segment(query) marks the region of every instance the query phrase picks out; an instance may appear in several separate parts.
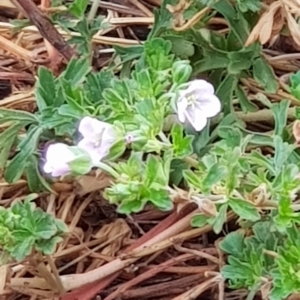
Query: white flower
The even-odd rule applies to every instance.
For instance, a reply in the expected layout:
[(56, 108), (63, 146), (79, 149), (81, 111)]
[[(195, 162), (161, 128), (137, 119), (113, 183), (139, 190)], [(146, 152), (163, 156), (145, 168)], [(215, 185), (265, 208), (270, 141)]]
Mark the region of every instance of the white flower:
[(57, 177), (62, 176), (68, 174), (71, 170), (69, 164), (71, 162), (77, 157), (75, 155), (66, 144), (58, 143), (57, 144), (53, 144), (48, 147), (46, 154), (46, 162), (43, 167), (45, 173), (51, 173), (52, 177)]
[(88, 152), (92, 159), (93, 163), (96, 163), (100, 161), (109, 154), (109, 150), (116, 140), (116, 136), (112, 125), (108, 123), (103, 122), (91, 117), (87, 116), (82, 119), (79, 126), (79, 132), (82, 134), (83, 138), (78, 144), (78, 147)]
[(46, 152), (46, 162), (43, 167), (45, 173), (50, 173), (54, 177), (58, 177), (63, 176), (69, 174), (86, 174), (93, 168), (93, 163), (90, 155), (78, 147), (74, 146), (69, 146), (65, 144), (61, 143), (57, 143), (49, 146)]
[(178, 118), (181, 123), (185, 123), (186, 121), (192, 125), (196, 131), (201, 131), (205, 127), (207, 123), (207, 119), (212, 117), (216, 115), (220, 112), (221, 108), (221, 104), (219, 99), (214, 95), (214, 88), (211, 84), (204, 80), (195, 80), (191, 81), (187, 89), (180, 92), (179, 97), (177, 103), (177, 110)]

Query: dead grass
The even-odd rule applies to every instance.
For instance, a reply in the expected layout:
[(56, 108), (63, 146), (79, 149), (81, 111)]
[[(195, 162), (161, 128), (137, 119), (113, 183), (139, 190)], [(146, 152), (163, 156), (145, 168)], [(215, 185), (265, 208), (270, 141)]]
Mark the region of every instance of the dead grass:
[[(78, 183), (68, 182), (57, 182), (53, 187), (55, 194), (44, 194), (36, 195), (38, 204), (46, 211), (66, 222), (70, 229), (70, 234), (51, 257), (37, 259), (17, 264), (0, 266), (0, 294), (3, 299), (11, 300), (24, 299), (59, 299), (58, 293), (64, 293), (61, 300), (116, 299), (182, 300), (195, 299), (246, 299), (247, 291), (228, 292), (218, 271), (223, 264), (223, 257), (218, 248), (218, 237), (212, 234), (210, 226), (198, 229), (191, 229), (189, 223), (190, 217), (197, 212), (196, 207), (188, 205), (178, 212), (163, 213), (149, 208), (142, 212), (125, 218), (116, 214), (115, 207), (107, 203), (101, 196), (101, 190), (109, 184), (109, 179), (102, 174), (84, 176)], [(16, 33), (12, 33), (13, 25), (8, 22), (9, 16), (22, 17), (10, 0), (0, 0), (0, 99), (0, 106), (8, 108), (35, 111), (34, 85), (38, 65), (45, 65), (57, 72), (61, 62), (67, 60), (45, 40), (36, 26), (28, 26)], [(268, 94), (251, 79), (244, 79), (242, 82), (249, 98), (254, 101), (263, 95), (273, 102), (277, 102), (284, 98), (291, 100), (293, 105), (299, 106), (299, 101), (289, 94), (286, 88), (286, 75), (299, 69), (299, 30), (294, 30), (293, 16), (298, 13), (292, 1), (275, 1), (269, 5), (266, 0), (265, 12), (249, 37), (247, 45), (258, 39), (262, 44), (266, 44), (265, 57), (276, 72), (280, 88), (276, 94)], [(93, 38), (93, 43), (98, 45), (105, 55), (100, 65), (104, 66), (112, 52), (111, 45), (129, 46), (141, 43), (131, 27), (137, 24), (145, 28), (153, 26), (153, 4), (159, 5), (159, 0), (144, 1), (128, 0), (129, 1), (101, 2), (100, 7), (111, 25), (109, 29), (99, 31)], [(13, 202), (22, 199), (29, 193), (25, 178), (14, 184), (7, 184), (2, 177), (0, 184), (0, 205), (7, 207)], [(272, 131), (272, 116), (258, 113), (254, 115), (241, 113), (242, 119), (254, 127)], [(292, 36), (284, 39), (277, 34), (283, 24), (288, 24), (291, 30)], [(213, 18), (209, 24), (221, 26), (220, 32), (226, 32), (227, 26), (225, 19)], [(178, 31), (192, 25), (203, 16), (203, 11), (187, 24), (173, 24)], [(71, 36), (59, 28), (55, 29), (64, 40)], [(41, 7), (44, 12), (51, 11), (46, 1), (42, 1)], [(227, 220), (234, 220), (234, 215), (229, 215)], [(0, 129), (2, 130), (9, 124), (3, 124)], [(264, 121), (264, 125), (253, 123)]]

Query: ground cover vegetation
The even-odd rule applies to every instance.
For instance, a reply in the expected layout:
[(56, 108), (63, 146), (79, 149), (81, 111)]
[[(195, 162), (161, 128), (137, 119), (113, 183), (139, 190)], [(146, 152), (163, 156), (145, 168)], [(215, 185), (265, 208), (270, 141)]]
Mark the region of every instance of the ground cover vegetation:
[(298, 299), (300, 291), (300, 207), (299, 203), (300, 171), (300, 78), (299, 65), (300, 34), (299, 19), (300, 3), (292, 0), (265, 1), (253, 0), (209, 0), (89, 1), (85, 0), (63, 1), (3, 0), (0, 6), (0, 164), (1, 171), (0, 244), (1, 253), (0, 294), (7, 299), (151, 299), (171, 300), (200, 299)]

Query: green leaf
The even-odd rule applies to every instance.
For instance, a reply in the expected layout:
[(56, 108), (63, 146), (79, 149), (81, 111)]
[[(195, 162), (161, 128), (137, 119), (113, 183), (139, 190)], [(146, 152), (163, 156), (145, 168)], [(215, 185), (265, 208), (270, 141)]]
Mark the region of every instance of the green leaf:
[(19, 180), (23, 173), (26, 165), (29, 158), (33, 153), (36, 149), (39, 138), (44, 129), (43, 127), (35, 127), (29, 132), (27, 136), (22, 142), (22, 146), (20, 151), (10, 162), (6, 170), (5, 171), (4, 176), (7, 182), (13, 183)]
[(87, 92), (89, 100), (93, 103), (99, 102), (102, 98), (102, 94), (105, 89), (110, 87), (111, 86), (111, 82), (113, 78), (113, 75), (111, 71), (105, 71), (101, 71), (96, 73), (89, 73), (87, 77), (86, 83), (84, 87)]
[(260, 215), (254, 205), (244, 200), (231, 197), (231, 198), (227, 199), (229, 200), (229, 205), (234, 212), (240, 217), (243, 219), (252, 221), (254, 222), (259, 220), (260, 219)]
[(146, 199), (162, 211), (169, 211), (173, 209), (173, 203), (168, 194), (165, 190), (148, 189)]
[(10, 250), (10, 255), (16, 259), (17, 261), (21, 261), (22, 260), (31, 253), (33, 245), (34, 245), (34, 238), (32, 237), (30, 238), (28, 238), (24, 239), (18, 243), (13, 247)]
[(178, 186), (181, 182), (183, 178), (183, 171), (189, 169), (189, 165), (185, 162), (181, 160), (177, 159), (173, 159), (175, 160), (172, 160), (170, 174), (170, 185), (173, 185), (171, 184)]
[(222, 14), (229, 24), (230, 28), (230, 29), (234, 34), (236, 38), (240, 45), (236, 45), (242, 48), (248, 37), (249, 33), (249, 26), (244, 18), (242, 14), (238, 13), (235, 9), (233, 5), (227, 0), (222, 0), (224, 1), (217, 1), (212, 7), (217, 10), (220, 14)]
[(135, 200), (136, 201), (132, 201), (125, 203), (123, 203), (118, 207), (118, 211), (119, 213), (128, 215), (134, 213), (141, 212), (144, 207), (146, 203), (145, 201)]
[(28, 186), (31, 192), (39, 192), (47, 190), (52, 193), (55, 193), (51, 188), (42, 175), (41, 175), (38, 164), (39, 164), (39, 161), (37, 157), (33, 155), (31, 155), (28, 160), (28, 162), (25, 169), (25, 173), (27, 181)]
[(202, 184), (200, 178), (191, 170), (183, 170), (183, 176), (186, 181), (188, 184), (188, 185), (200, 190), (201, 192), (202, 188)]
[(133, 93), (131, 89), (131, 85), (133, 85), (133, 82), (130, 80), (126, 78), (125, 79), (119, 80), (120, 79), (115, 79), (111, 80), (112, 91), (113, 89), (118, 95), (122, 95), (123, 101), (129, 105), (133, 105), (134, 104), (133, 99)]
[(241, 71), (246, 70), (247, 70), (251, 67), (252, 63), (251, 64), (252, 57), (256, 54), (255, 48), (254, 50), (250, 49), (245, 50), (243, 49), (240, 51), (236, 51), (228, 52), (228, 57), (230, 61), (227, 67), (228, 73), (233, 75), (237, 75), (241, 73)]
[(258, 107), (249, 100), (248, 99), (243, 88), (239, 85), (237, 85), (235, 91), (237, 97), (241, 106), (243, 112), (253, 112), (258, 111)]
[(252, 154), (248, 156), (248, 160), (254, 164), (261, 166), (262, 166), (273, 173), (275, 175), (276, 172), (272, 162), (270, 159), (266, 157), (256, 150), (255, 150), (250, 153)]
[(89, 115), (89, 111), (87, 110), (87, 106), (92, 104), (88, 102), (88, 99), (86, 99), (82, 89), (78, 88), (72, 86), (71, 82), (63, 79), (61, 79), (60, 85), (62, 94), (66, 101), (70, 109), (70, 113), (68, 115), (62, 108), (67, 106), (63, 105), (58, 109), (58, 112), (67, 116), (72, 116), (72, 114), (76, 116)]
[(291, 87), (293, 88), (297, 88), (300, 84), (300, 71), (297, 71), (297, 72), (291, 75), (290, 78)]
[(120, 94), (118, 92), (111, 88), (107, 88), (103, 93), (103, 96), (105, 100), (106, 100), (108, 105), (112, 107), (115, 111), (116, 112), (127, 112), (128, 110), (128, 109), (124, 100)]
[(9, 127), (0, 134), (0, 150), (1, 148), (0, 155), (0, 168), (4, 168), (5, 166), (10, 153), (11, 148), (13, 144), (17, 138), (18, 134), (22, 127), (25, 125), (19, 122), (15, 122), (14, 124)]
[(286, 288), (285, 287), (281, 285), (282, 286), (277, 286), (272, 288), (269, 298), (271, 300), (280, 300), (287, 299), (287, 297), (291, 294), (291, 290), (286, 290)]
[(68, 233), (69, 231), (68, 227), (62, 220), (58, 219), (54, 219), (55, 224), (57, 228), (57, 232), (60, 233)]
[[(224, 277), (225, 278), (231, 280), (229, 281), (235, 284), (230, 284), (229, 286), (233, 288), (240, 288), (244, 286), (240, 284), (241, 282), (249, 282), (252, 287), (253, 282), (253, 280), (255, 284), (254, 278), (253, 269), (250, 263), (246, 263), (232, 256), (228, 259), (230, 265), (226, 265), (222, 268), (221, 272)], [(238, 281), (239, 283), (239, 284), (237, 284)]]
[(37, 208), (34, 212), (36, 231), (35, 229), (34, 235), (36, 239), (49, 239), (57, 233), (57, 230), (55, 222), (53, 222), (53, 218), (48, 214), (44, 213), (41, 209)]
[(145, 43), (144, 49), (145, 53), (144, 52), (146, 62), (149, 67), (154, 69), (155, 70), (165, 70), (172, 67), (173, 59), (173, 55), (170, 55), (170, 51), (172, 46), (171, 42), (163, 39), (161, 38), (153, 38), (155, 39), (149, 40)]
[(86, 78), (87, 74), (89, 74), (92, 68), (89, 64), (89, 61), (85, 58), (77, 59), (73, 58), (69, 63), (65, 71), (61, 74), (59, 78), (61, 79), (62, 78), (70, 82), (71, 86), (74, 87), (83, 82)]
[(115, 160), (120, 157), (122, 156), (126, 149), (126, 143), (125, 145), (124, 140), (121, 140), (117, 142), (110, 148), (109, 154), (107, 158), (109, 160)]
[(238, 232), (232, 232), (226, 235), (226, 236), (219, 245), (221, 250), (226, 253), (234, 256), (238, 258), (241, 258), (243, 253), (244, 247), (244, 237), (242, 233)]
[(217, 234), (219, 234), (222, 230), (223, 226), (226, 221), (227, 217), (227, 210), (228, 206), (227, 204), (223, 204), (220, 208), (218, 213), (217, 217), (216, 217), (211, 220), (209, 220), (209, 223), (213, 225), (213, 231)]
[(260, 57), (254, 61), (253, 66), (253, 75), (255, 80), (264, 88), (267, 93), (275, 93), (278, 89), (278, 84), (276, 80), (274, 72), (272, 68), (267, 62), (264, 58)]
[(180, 124), (176, 124), (172, 127), (171, 134), (171, 135), (174, 153), (174, 157), (177, 158), (183, 158), (188, 156), (193, 153), (192, 152), (192, 145), (194, 137), (190, 135), (184, 136), (183, 132), (183, 128)]
[(205, 226), (207, 223), (208, 217), (204, 215), (198, 214), (194, 216), (193, 216), (191, 221), (191, 225), (192, 227), (196, 227), (200, 228)]
[(7, 139), (2, 147), (1, 151), (0, 152), (0, 169), (4, 169), (4, 168), (6, 165), (8, 159), (11, 152), (11, 149), (15, 142), (17, 138), (16, 136), (13, 136), (8, 139)]
[(38, 192), (42, 190), (42, 189), (39, 178), (37, 175), (37, 172), (35, 164), (33, 161), (33, 156), (31, 156), (29, 161), (25, 169), (25, 172), (27, 181), (30, 191)]
[[(54, 218), (49, 214), (45, 213), (41, 208), (36, 208), (35, 203), (31, 201), (38, 198), (38, 194), (30, 194), (22, 201), (17, 202), (7, 209), (3, 208), (0, 211), (0, 223), (5, 222), (5, 227), (0, 225), (0, 245), (2, 249), (5, 248), (14, 259), (21, 260), (27, 257), (26, 256), (31, 254), (34, 247), (40, 250), (44, 253), (50, 253), (50, 251), (46, 245), (56, 243), (61, 240), (58, 236), (66, 232), (66, 225), (61, 221)], [(2, 236), (4, 232), (7, 236)]]
[(146, 169), (145, 176), (146, 174), (145, 183), (147, 187), (151, 187), (153, 185), (158, 184), (162, 186), (163, 187), (167, 187), (169, 178), (169, 168), (168, 170), (164, 170), (163, 165), (164, 164), (163, 160), (159, 157), (152, 155), (148, 155), (147, 158), (146, 165)]
[(25, 127), (28, 124), (35, 124), (39, 123), (39, 120), (37, 116), (28, 112), (24, 111), (10, 109), (0, 108), (0, 123), (10, 122), (15, 121), (20, 122), (20, 120)]
[(274, 115), (275, 123), (274, 135), (282, 136), (280, 135), (282, 135), (287, 123), (288, 114), (288, 110), (290, 105), (290, 101), (285, 99), (284, 99), (277, 103), (273, 104), (271, 108), (271, 112), (272, 111)]
[(89, 115), (84, 111), (83, 107), (78, 104), (75, 100), (67, 96), (68, 102), (68, 104), (64, 104), (60, 106), (57, 110), (57, 112), (60, 118), (56, 120), (54, 118), (45, 124), (46, 126), (46, 124), (51, 128), (59, 127), (61, 125), (65, 124), (66, 122), (69, 123), (69, 121), (67, 118), (77, 119), (81, 119), (83, 115)]
[(291, 87), (290, 92), (291, 90), (291, 94), (299, 100), (300, 100), (300, 85), (299, 85), (295, 88)]
[(83, 17), (86, 10), (87, 6), (89, 2), (88, 0), (75, 0), (71, 5), (69, 9), (69, 12), (75, 16), (75, 17), (79, 18)]
[(232, 126), (221, 126), (219, 125), (217, 129), (218, 130), (218, 134), (222, 139), (226, 141), (226, 145), (230, 148), (233, 149), (236, 147), (240, 147), (242, 142), (242, 134), (239, 128), (232, 128)]
[(56, 107), (60, 106), (63, 102), (63, 99), (58, 99), (56, 96), (56, 88), (55, 79), (51, 71), (47, 69), (44, 67), (40, 67), (38, 71), (38, 80), (36, 84), (35, 95), (38, 108), (40, 112), (47, 107)]
[(219, 162), (218, 162), (214, 164), (208, 171), (202, 182), (203, 189), (203, 193), (210, 193), (211, 190), (214, 186), (215, 185), (224, 179), (225, 179), (228, 173), (228, 172), (227, 168), (219, 164)]
[(275, 150), (274, 161), (275, 173), (276, 175), (279, 174), (285, 164), (292, 153), (294, 149), (294, 146), (285, 142), (283, 142), (282, 138), (279, 136), (275, 136), (274, 139), (274, 146)]
[(261, 7), (261, 3), (260, 0), (250, 0), (252, 1), (244, 0), (238, 0), (237, 3), (239, 8), (242, 13), (245, 13), (249, 11), (254, 12), (255, 12), (259, 11)]
[(122, 47), (115, 45), (113, 47), (116, 51), (117, 54), (121, 57), (122, 61), (119, 65), (116, 65), (116, 68), (117, 67), (126, 63), (129, 63), (134, 60), (139, 59), (142, 55), (143, 54), (144, 46), (142, 45), (138, 45), (126, 47)]
[(32, 238), (34, 234), (34, 233), (27, 230), (23, 228), (15, 230), (12, 233), (13, 237), (18, 241), (22, 241), (26, 239)]
[(24, 28), (25, 27), (27, 27), (33, 24), (31, 22), (29, 19), (21, 19), (23, 20), (19, 19), (20, 20), (16, 19), (11, 19), (10, 22), (14, 27), (12, 28), (12, 32), (18, 32)]
[(6, 142), (12, 138), (17, 136), (19, 132), (24, 126), (25, 125), (20, 122), (16, 122), (13, 124), (5, 130), (0, 134), (0, 147), (2, 147)]
[(293, 219), (293, 218), (295, 215), (291, 206), (291, 202), (290, 197), (288, 197), (285, 195), (281, 195), (280, 199), (279, 200), (278, 210), (278, 214), (274, 219), (278, 227), (278, 229), (284, 232), (286, 229), (287, 228), (291, 226)]
[(148, 40), (150, 40), (160, 35), (162, 31), (170, 27), (171, 22), (172, 18), (172, 15), (167, 8), (167, 5), (174, 5), (178, 2), (171, 0), (163, 0), (160, 6), (160, 9), (155, 9), (154, 12), (154, 23), (151, 31), (148, 35)]
[[(83, 175), (89, 173), (93, 166), (93, 164), (89, 155), (85, 155), (81, 153), (77, 155), (76, 159), (68, 163), (69, 167), (70, 167), (71, 171), (74, 175)], [(75, 153), (76, 147), (71, 147), (69, 148), (74, 150)]]
[(232, 111), (232, 103), (233, 93), (236, 87), (237, 83), (237, 78), (233, 75), (227, 75), (220, 85), (219, 86), (216, 92), (217, 96), (221, 99), (224, 114), (226, 115)]
[(180, 36), (164, 35), (164, 38), (172, 43), (172, 47), (171, 51), (177, 56), (183, 59), (188, 58), (193, 56), (195, 52), (195, 48), (193, 44), (182, 37)]
[[(197, 45), (202, 51), (202, 60), (196, 61), (193, 65), (193, 76), (203, 72), (211, 70), (226, 68), (229, 64), (230, 61), (228, 57), (228, 53), (224, 50), (216, 49), (212, 44), (210, 37), (210, 32), (204, 29), (200, 29), (199, 31), (193, 31), (192, 34), (191, 39), (195, 45)], [(208, 34), (209, 37), (207, 37), (207, 32)]]
[(193, 65), (193, 73), (194, 77), (197, 74), (212, 70), (214, 70), (227, 67), (229, 62), (229, 60), (226, 55), (218, 53), (214, 51), (211, 51), (205, 50), (205, 58), (198, 61)]
[(35, 248), (39, 251), (40, 251), (45, 255), (50, 255), (54, 253), (56, 249), (58, 243), (62, 242), (63, 240), (61, 237), (55, 236), (50, 239), (46, 240), (41, 240), (36, 243)]
[(150, 99), (155, 96), (155, 94), (153, 88), (153, 83), (148, 69), (144, 69), (140, 71), (135, 73), (134, 74), (134, 78), (136, 81), (138, 85), (138, 93), (141, 98), (150, 98)]

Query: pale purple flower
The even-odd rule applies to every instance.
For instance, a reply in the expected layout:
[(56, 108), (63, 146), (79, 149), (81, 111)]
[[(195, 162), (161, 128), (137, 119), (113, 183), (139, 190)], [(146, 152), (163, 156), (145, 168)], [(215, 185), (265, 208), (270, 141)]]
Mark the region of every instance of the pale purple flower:
[(87, 116), (82, 119), (79, 126), (79, 132), (82, 134), (83, 138), (78, 144), (78, 147), (84, 150), (89, 154), (92, 159), (93, 163), (96, 163), (100, 161), (109, 154), (110, 149), (116, 140), (116, 135), (114, 129), (112, 125), (105, 122), (100, 121), (94, 118)]
[(207, 119), (212, 117), (216, 115), (220, 112), (221, 108), (221, 104), (219, 99), (215, 96), (214, 92), (214, 87), (208, 82), (204, 80), (195, 80), (190, 82), (186, 90), (180, 91), (179, 97), (177, 103), (177, 112), (179, 121), (182, 123), (188, 122), (193, 126), (196, 131), (201, 131), (205, 127), (207, 123)]
[(58, 144), (53, 144), (48, 147), (46, 154), (46, 162), (43, 167), (45, 173), (50, 173), (53, 177), (57, 177), (62, 176), (68, 174), (71, 170), (68, 164), (76, 158), (75, 154), (72, 152), (68, 146), (62, 143), (56, 143)]

